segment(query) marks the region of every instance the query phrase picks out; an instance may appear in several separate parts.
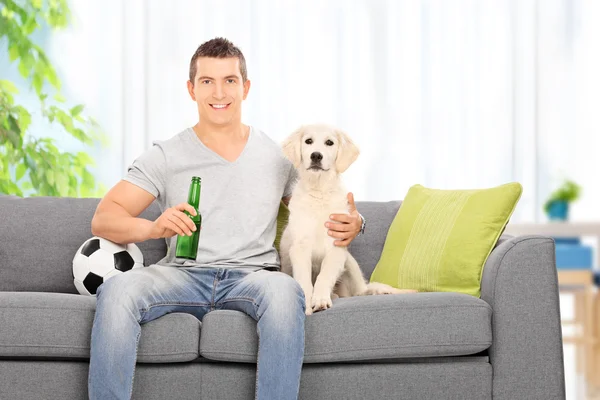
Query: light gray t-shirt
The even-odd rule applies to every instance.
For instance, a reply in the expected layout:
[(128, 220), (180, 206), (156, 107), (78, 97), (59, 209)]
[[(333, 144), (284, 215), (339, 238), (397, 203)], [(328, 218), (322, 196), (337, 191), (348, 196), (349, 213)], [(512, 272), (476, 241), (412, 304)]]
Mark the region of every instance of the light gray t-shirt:
[(165, 141), (157, 141), (131, 164), (124, 179), (142, 188), (155, 196), (162, 211), (179, 203), (186, 202), (192, 176), (200, 176), (202, 181), (200, 203), (202, 222), (196, 261), (175, 258), (177, 235), (167, 239), (168, 253), (158, 264), (164, 265), (184, 266), (265, 268), (280, 269), (279, 257), (273, 245), (276, 232), (276, 219), (281, 198), (290, 196), (296, 179), (296, 172), (290, 161), (286, 159), (279, 145), (259, 130), (250, 127), (249, 137), (243, 151), (234, 162), (229, 162), (205, 146), (195, 133), (193, 129), (189, 128)]

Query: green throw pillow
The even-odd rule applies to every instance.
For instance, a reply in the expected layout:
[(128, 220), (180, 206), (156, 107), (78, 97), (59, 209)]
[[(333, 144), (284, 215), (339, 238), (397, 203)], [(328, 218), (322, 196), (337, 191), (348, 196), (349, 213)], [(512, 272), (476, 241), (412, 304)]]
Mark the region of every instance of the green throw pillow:
[(411, 186), (389, 229), (380, 259), (369, 281), (385, 283), (397, 288), (414, 289), (426, 291), (460, 292), (479, 297), (481, 277), (484, 265), (513, 212), (522, 193), (522, 187), (517, 181), (492, 188), (472, 190), (448, 190), (432, 189), (417, 185)]
[(284, 229), (287, 224), (289, 217), (289, 210), (283, 201), (280, 202), (277, 219), (277, 224), (276, 237), (274, 242), (274, 246), (279, 253), (279, 248), (281, 239)]

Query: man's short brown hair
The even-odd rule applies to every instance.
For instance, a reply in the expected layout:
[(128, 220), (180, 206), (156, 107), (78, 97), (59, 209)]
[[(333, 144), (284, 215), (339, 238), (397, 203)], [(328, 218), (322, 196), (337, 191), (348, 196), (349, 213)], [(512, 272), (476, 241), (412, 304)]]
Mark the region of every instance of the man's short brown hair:
[(194, 80), (197, 72), (197, 60), (199, 57), (224, 58), (237, 57), (239, 61), (240, 72), (244, 83), (247, 79), (247, 70), (244, 56), (240, 49), (230, 41), (224, 38), (218, 37), (205, 42), (198, 47), (192, 58), (190, 63), (189, 78), (193, 85), (195, 84)]

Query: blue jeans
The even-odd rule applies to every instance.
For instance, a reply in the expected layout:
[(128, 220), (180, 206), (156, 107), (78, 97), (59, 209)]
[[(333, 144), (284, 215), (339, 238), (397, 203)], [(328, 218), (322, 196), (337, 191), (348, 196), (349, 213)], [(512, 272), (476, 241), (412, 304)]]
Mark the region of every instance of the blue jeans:
[(221, 309), (240, 310), (256, 320), (259, 343), (255, 399), (297, 399), (304, 352), (305, 301), (303, 292), (298, 283), (287, 274), (262, 270), (254, 272), (241, 269), (186, 267), (176, 267), (153, 265), (145, 268), (135, 269), (113, 277), (98, 288), (97, 303), (91, 338), (91, 350), (88, 386), (90, 399), (131, 399), (138, 344), (141, 331), (140, 325), (172, 312), (190, 313), (200, 319), (208, 312)]

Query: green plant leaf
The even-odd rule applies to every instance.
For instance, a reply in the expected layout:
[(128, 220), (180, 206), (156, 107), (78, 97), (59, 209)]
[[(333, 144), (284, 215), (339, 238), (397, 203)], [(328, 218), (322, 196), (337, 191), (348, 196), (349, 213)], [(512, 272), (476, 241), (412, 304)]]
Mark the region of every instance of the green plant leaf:
[(94, 164), (94, 162), (93, 160), (87, 153), (83, 152), (78, 152), (76, 155), (77, 162), (81, 165)]
[(18, 94), (19, 92), (17, 88), (14, 84), (13, 82), (6, 80), (0, 80), (0, 88), (3, 91), (14, 94)]
[(48, 185), (53, 186), (55, 182), (54, 176), (54, 172), (51, 170), (46, 170), (45, 173), (46, 180), (48, 184)]
[(57, 89), (60, 89), (61, 85), (60, 81), (57, 76), (56, 73), (53, 68), (49, 67), (48, 66), (45, 70), (45, 75), (47, 78), (50, 84)]
[(33, 77), (32, 83), (35, 90), (39, 97), (40, 94), (41, 95), (42, 88), (44, 83), (43, 78), (38, 72), (34, 72)]
[(56, 186), (58, 191), (61, 196), (65, 196), (68, 195), (69, 187), (69, 182), (68, 177), (63, 173), (61, 173), (56, 175)]
[(19, 187), (13, 182), (12, 181), (8, 181), (8, 193), (18, 195), (16, 196), (23, 197), (23, 193)]
[(13, 1), (5, 1), (10, 4), (8, 4), (10, 7), (9, 14), (10, 12), (10, 18), (13, 19), (16, 12), (19, 15), (21, 23), (27, 19), (27, 11), (21, 6)]
[(54, 98), (57, 102), (64, 103), (66, 102), (66, 98), (60, 93), (58, 92), (54, 94)]
[(85, 106), (80, 104), (72, 108), (70, 111), (72, 117), (77, 117), (83, 111), (84, 107)]
[(25, 164), (19, 164), (16, 169), (16, 180), (17, 182), (21, 180), (25, 174), (27, 167)]
[(9, 47), (9, 58), (10, 62), (12, 62), (16, 60), (19, 56), (19, 51), (18, 47), (13, 45)]
[(28, 18), (28, 20), (23, 24), (22, 29), (24, 34), (28, 36), (32, 34), (39, 26), (35, 18), (35, 15), (33, 15)]
[(83, 187), (86, 188), (91, 188), (95, 186), (95, 180), (92, 174), (86, 169), (84, 169), (83, 172), (82, 177)]
[(19, 106), (20, 107), (16, 107), (19, 116), (18, 119), (18, 124), (20, 128), (21, 132), (25, 132), (29, 128), (31, 121), (31, 116), (29, 112), (24, 108)]
[(8, 140), (14, 148), (20, 148), (22, 143), (21, 132), (18, 122), (12, 115), (9, 115), (7, 120), (9, 128), (6, 132)]
[(22, 59), (18, 67), (19, 72), (23, 78), (28, 78), (29, 76), (29, 72), (30, 70), (26, 64)]

